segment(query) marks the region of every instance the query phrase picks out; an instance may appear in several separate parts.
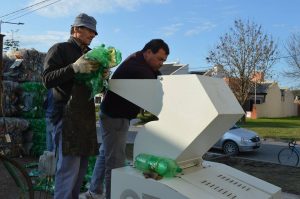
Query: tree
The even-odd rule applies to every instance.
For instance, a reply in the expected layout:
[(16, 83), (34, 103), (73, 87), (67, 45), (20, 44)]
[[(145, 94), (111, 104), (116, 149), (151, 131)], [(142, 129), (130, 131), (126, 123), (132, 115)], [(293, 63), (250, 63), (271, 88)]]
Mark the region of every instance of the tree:
[(288, 40), (286, 44), (287, 56), (286, 60), (289, 66), (289, 70), (284, 71), (284, 74), (288, 77), (298, 80), (299, 83), (300, 81), (299, 82), (300, 74), (300, 33), (296, 34), (292, 34)]
[(18, 49), (19, 45), (20, 42), (16, 40), (12, 39), (7, 39), (4, 41), (4, 45), (3, 49), (6, 50), (14, 49)]
[(230, 28), (230, 32), (220, 37), (220, 43), (216, 45), (215, 49), (211, 50), (207, 58), (206, 57), (207, 62), (216, 65), (222, 65), (226, 71), (226, 78), (230, 87), (241, 105), (245, 110), (245, 103), (249, 98), (249, 94), (258, 80), (256, 80), (255, 76), (258, 71), (267, 76), (272, 66), (276, 61), (276, 58), (279, 52), (277, 50), (277, 45), (269, 35), (263, 33), (261, 26), (249, 21), (245, 23), (240, 19), (234, 21), (234, 27)]

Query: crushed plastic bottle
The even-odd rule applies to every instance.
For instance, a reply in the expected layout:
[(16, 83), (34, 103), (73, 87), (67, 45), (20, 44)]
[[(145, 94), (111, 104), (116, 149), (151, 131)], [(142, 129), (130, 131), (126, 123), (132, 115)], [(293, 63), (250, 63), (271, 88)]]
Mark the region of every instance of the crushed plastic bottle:
[(169, 158), (161, 157), (143, 153), (136, 156), (135, 160), (134, 165), (136, 168), (144, 172), (154, 172), (164, 177), (173, 177), (177, 174), (181, 172), (182, 172), (182, 170), (175, 161)]

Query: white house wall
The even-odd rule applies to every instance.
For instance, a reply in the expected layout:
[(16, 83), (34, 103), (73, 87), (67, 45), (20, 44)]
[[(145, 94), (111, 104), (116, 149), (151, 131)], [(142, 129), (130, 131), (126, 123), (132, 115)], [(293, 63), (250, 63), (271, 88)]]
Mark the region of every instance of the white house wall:
[(295, 116), (297, 116), (298, 112), (297, 111), (297, 105), (298, 104), (294, 103), (294, 97), (293, 93), (289, 90), (286, 90), (285, 93), (285, 100), (282, 107), (283, 110), (282, 110), (284, 117)]
[(294, 102), (293, 94), (289, 91), (285, 91), (284, 101), (282, 101), (280, 87), (279, 89), (278, 84), (274, 83), (269, 88), (267, 93), (265, 102), (261, 104), (256, 104), (256, 112), (257, 118), (265, 117), (272, 118), (283, 117), (296, 116), (297, 114), (297, 106)]

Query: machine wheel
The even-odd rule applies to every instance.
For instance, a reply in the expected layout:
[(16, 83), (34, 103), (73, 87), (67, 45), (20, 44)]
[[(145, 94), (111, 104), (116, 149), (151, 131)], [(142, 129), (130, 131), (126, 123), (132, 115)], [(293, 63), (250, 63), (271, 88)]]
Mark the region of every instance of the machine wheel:
[(238, 154), (239, 150), (238, 146), (235, 142), (231, 141), (226, 141), (223, 145), (223, 149), (224, 153), (230, 155), (234, 155)]

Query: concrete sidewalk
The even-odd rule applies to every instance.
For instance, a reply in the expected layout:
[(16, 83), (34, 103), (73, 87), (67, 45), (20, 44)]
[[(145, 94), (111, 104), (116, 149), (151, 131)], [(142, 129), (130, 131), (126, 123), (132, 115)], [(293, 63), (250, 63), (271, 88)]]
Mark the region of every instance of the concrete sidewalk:
[[(261, 143), (270, 144), (284, 146), (288, 146), (288, 142), (290, 141), (286, 140), (279, 140), (270, 138), (266, 138), (261, 140), (263, 142)], [(300, 140), (296, 140), (297, 147), (300, 147)]]

